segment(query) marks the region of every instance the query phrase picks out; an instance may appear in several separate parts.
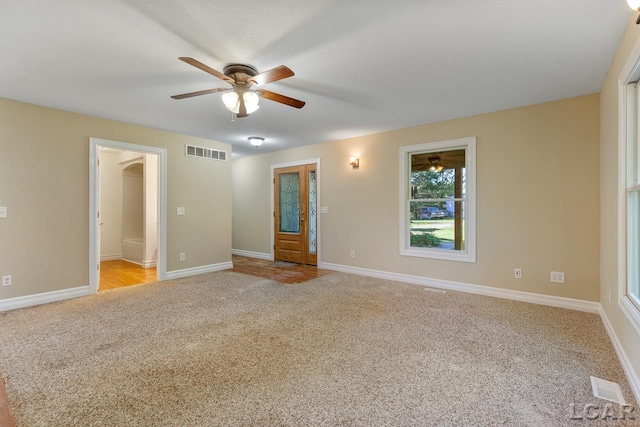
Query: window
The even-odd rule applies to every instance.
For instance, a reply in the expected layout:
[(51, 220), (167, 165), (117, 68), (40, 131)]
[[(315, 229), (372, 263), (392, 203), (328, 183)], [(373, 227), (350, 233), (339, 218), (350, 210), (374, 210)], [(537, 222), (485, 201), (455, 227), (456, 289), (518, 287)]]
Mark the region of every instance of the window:
[(619, 137), (618, 146), (618, 184), (619, 188), (618, 197), (618, 293), (618, 305), (639, 334), (640, 332), (640, 151), (640, 95), (638, 91), (638, 79), (640, 79), (640, 44), (634, 50), (622, 71), (619, 80), (619, 103), (620, 125), (625, 125), (618, 130)]
[(400, 147), (400, 255), (470, 262), (475, 262), (475, 137)]
[(626, 206), (626, 227), (627, 259), (626, 296), (634, 307), (636, 311), (640, 311), (640, 158), (639, 105), (639, 99), (638, 82), (627, 84), (627, 125), (625, 154), (626, 162), (626, 174), (624, 186)]
[[(640, 44), (637, 44), (628, 59), (619, 76), (618, 83), (618, 110), (620, 127), (618, 133), (618, 188), (617, 219), (618, 295), (618, 305), (636, 331), (640, 334), (640, 170), (640, 94), (638, 88), (638, 82), (640, 78)], [(609, 289), (608, 302), (611, 303), (611, 293)]]

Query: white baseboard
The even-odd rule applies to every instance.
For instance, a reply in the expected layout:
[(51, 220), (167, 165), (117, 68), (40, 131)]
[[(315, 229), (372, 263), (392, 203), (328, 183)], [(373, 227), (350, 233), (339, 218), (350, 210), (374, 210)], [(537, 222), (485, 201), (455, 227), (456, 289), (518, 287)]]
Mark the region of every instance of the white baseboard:
[(120, 260), (126, 261), (140, 266), (143, 268), (150, 268), (158, 266), (156, 260), (145, 261), (139, 262), (127, 259), (122, 257), (122, 254), (114, 254), (110, 255), (105, 255), (100, 257), (101, 262), (105, 261)]
[(157, 263), (158, 262), (154, 260), (152, 261), (144, 261), (140, 262), (124, 258), (121, 258), (122, 260), (130, 263), (135, 264), (143, 268), (149, 268), (156, 267)]
[(249, 251), (242, 250), (236, 249), (232, 249), (232, 254), (235, 255), (242, 256), (259, 259), (269, 260), (273, 261), (273, 257), (272, 254), (268, 253), (264, 253)]
[(617, 355), (635, 396), (636, 401), (640, 403), (640, 379), (637, 373), (634, 369), (610, 321), (603, 308), (601, 306), (600, 314), (603, 324), (615, 350)]
[(11, 298), (0, 300), (0, 312), (48, 303), (60, 301), (90, 295), (89, 286), (82, 286), (79, 287), (37, 294)]
[(600, 303), (590, 301), (532, 293), (472, 284), (463, 283), (403, 274), (361, 268), (323, 262), (318, 265), (319, 268), (366, 276), (415, 284), (442, 289), (476, 294), (531, 303), (551, 306), (575, 310), (593, 313), (600, 313)]
[(168, 271), (166, 274), (165, 279), (168, 280), (187, 277), (206, 273), (224, 270), (233, 268), (233, 264), (230, 260), (229, 262), (227, 262), (203, 266), (172, 271)]

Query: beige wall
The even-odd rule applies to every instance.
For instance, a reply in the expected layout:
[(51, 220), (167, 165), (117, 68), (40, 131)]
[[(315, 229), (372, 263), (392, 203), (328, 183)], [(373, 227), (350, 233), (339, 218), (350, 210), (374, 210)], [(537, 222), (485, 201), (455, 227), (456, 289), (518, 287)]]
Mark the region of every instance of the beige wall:
[(123, 205), (122, 239), (142, 239), (144, 234), (143, 230), (144, 226), (144, 181), (143, 177), (144, 171), (144, 167), (142, 163), (134, 163), (123, 170), (123, 185), (122, 189)]
[[(623, 67), (625, 66), (636, 43), (640, 42), (640, 26), (635, 24), (635, 13), (628, 26), (605, 81), (601, 93), (601, 105), (600, 110), (601, 128), (600, 161), (601, 174), (600, 179), (601, 240), (600, 257), (601, 269), (600, 284), (601, 282), (600, 299), (604, 309), (636, 373), (640, 373), (640, 336), (618, 306), (618, 282), (625, 279), (618, 276), (618, 259), (626, 255), (618, 253), (618, 176), (620, 172), (618, 166), (618, 80)], [(609, 303), (609, 292), (612, 297)]]
[(145, 188), (144, 193), (145, 204), (144, 211), (144, 254), (143, 261), (147, 266), (157, 261), (158, 249), (158, 177), (158, 160), (159, 156), (154, 154), (144, 154), (144, 184)]
[[(0, 98), (0, 206), (8, 206), (9, 218), (0, 220), (0, 275), (13, 275), (13, 286), (0, 288), (0, 299), (22, 296), (88, 285), (89, 207), (89, 137), (94, 137), (167, 149), (167, 271), (216, 264), (231, 260), (231, 195), (229, 191), (231, 175), (231, 162), (220, 162), (184, 156), (184, 143), (231, 151), (228, 144), (62, 111)], [(179, 217), (175, 215), (177, 205), (186, 207), (187, 215)], [(179, 252), (186, 252), (187, 261), (179, 262)]]
[[(595, 301), (599, 299), (599, 98), (597, 94), (581, 97), (328, 143), (233, 160), (233, 249), (270, 253), (270, 165), (312, 158), (321, 158), (321, 206), (329, 206), (329, 213), (321, 215), (321, 260), (325, 262), (417, 276)], [(477, 136), (477, 260), (475, 264), (399, 256), (399, 146), (464, 137)], [(550, 284), (550, 270), (566, 272), (566, 284)], [(347, 165), (350, 154), (360, 158), (360, 168), (356, 170)], [(523, 268), (523, 279), (513, 279), (514, 267)], [(356, 251), (356, 258), (349, 258), (350, 248)]]
[(122, 208), (123, 204), (122, 193), (122, 185), (123, 177), (122, 168), (118, 161), (118, 152), (100, 152), (100, 184), (101, 188), (100, 195), (101, 196), (100, 203), (101, 224), (100, 229), (100, 256), (104, 258), (114, 259), (119, 259), (122, 254)]

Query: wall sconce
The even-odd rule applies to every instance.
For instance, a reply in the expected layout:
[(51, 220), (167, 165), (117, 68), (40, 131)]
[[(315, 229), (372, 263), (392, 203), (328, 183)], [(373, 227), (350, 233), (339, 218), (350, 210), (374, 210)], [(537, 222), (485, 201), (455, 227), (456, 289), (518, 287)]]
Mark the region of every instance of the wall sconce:
[(354, 157), (350, 157), (349, 160), (349, 165), (353, 167), (355, 170), (355, 168), (359, 168), (359, 159)]
[[(630, 8), (636, 11), (639, 11), (640, 13), (640, 0), (627, 0), (627, 2)], [(640, 16), (639, 16), (636, 21), (636, 24), (640, 24)]]

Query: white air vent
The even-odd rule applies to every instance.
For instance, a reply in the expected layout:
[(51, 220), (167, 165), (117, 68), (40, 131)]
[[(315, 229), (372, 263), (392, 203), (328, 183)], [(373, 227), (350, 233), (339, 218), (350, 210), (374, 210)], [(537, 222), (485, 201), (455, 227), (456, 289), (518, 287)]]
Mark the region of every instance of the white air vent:
[(624, 405), (626, 404), (621, 391), (619, 384), (617, 383), (591, 376), (591, 380), (593, 392), (594, 396), (603, 399), (607, 400)]
[(427, 287), (423, 289), (426, 291), (435, 293), (444, 294), (446, 293), (446, 291), (441, 289), (433, 288), (431, 288)]
[(189, 145), (185, 145), (186, 149), (185, 154), (191, 157), (198, 157), (207, 159), (218, 160), (226, 161), (226, 152), (208, 148)]

